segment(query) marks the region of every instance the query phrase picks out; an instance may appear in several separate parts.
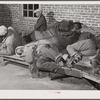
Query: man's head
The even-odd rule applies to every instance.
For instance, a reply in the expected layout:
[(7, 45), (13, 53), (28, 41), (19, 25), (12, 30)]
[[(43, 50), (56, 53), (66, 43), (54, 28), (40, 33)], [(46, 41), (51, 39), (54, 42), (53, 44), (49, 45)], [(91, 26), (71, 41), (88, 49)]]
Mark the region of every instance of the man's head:
[(38, 17), (42, 14), (42, 10), (41, 9), (37, 9), (33, 12), (36, 13), (37, 18)]
[(82, 27), (82, 23), (78, 22), (74, 22), (74, 26), (79, 29), (83, 28)]
[(78, 22), (74, 22), (72, 31), (76, 31), (81, 29), (82, 27), (82, 23)]
[(6, 28), (3, 24), (1, 27), (0, 25), (0, 37), (5, 37), (7, 34), (7, 30), (8, 32), (7, 26)]

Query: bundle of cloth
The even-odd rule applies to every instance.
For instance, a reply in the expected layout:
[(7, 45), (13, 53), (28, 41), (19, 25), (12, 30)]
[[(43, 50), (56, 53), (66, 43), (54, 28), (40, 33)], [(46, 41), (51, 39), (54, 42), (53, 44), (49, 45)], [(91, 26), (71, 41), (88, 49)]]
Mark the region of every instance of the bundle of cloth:
[(3, 25), (1, 26), (0, 27), (0, 37), (2, 38), (2, 42), (0, 44), (0, 55), (11, 55), (15, 54), (15, 48), (18, 46), (22, 45), (21, 37), (20, 36), (17, 31), (14, 31), (16, 30), (12, 27), (8, 27), (8, 28)]
[(81, 34), (79, 30), (81, 29), (81, 23), (80, 22), (66, 21), (65, 20), (61, 21), (58, 25), (58, 29), (57, 27), (58, 33), (59, 38), (58, 36), (60, 48), (60, 50), (65, 49), (67, 48), (65, 47), (76, 42), (77, 41), (78, 41), (80, 34)]
[(58, 23), (54, 26), (58, 31), (62, 32), (66, 32), (70, 31), (73, 27), (73, 21), (72, 20), (66, 21), (68, 20), (63, 20), (60, 22), (56, 22)]

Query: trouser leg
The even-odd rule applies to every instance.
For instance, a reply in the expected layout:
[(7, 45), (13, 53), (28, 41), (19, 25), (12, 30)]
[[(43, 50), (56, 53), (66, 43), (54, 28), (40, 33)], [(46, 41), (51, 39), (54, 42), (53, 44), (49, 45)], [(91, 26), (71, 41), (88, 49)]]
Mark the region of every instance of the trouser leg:
[(85, 50), (87, 51), (83, 51), (80, 53), (84, 56), (94, 56), (96, 54), (96, 50)]
[(30, 35), (30, 36), (32, 40), (32, 41), (36, 41), (35, 32), (33, 30)]
[(54, 48), (50, 48), (44, 47), (41, 49), (41, 52), (42, 56), (43, 56), (52, 60), (55, 61), (55, 59), (60, 53), (56, 47)]
[(38, 69), (43, 71), (54, 72), (56, 68), (57, 69), (58, 68), (57, 64), (49, 59), (42, 56), (37, 60), (37, 61), (36, 65)]
[(36, 64), (38, 69), (41, 71), (48, 72), (50, 72), (50, 76), (51, 80), (55, 79), (64, 78), (68, 76), (64, 74), (61, 74), (57, 72), (59, 68), (58, 68), (57, 64), (49, 59), (46, 58), (42, 56), (37, 60), (37, 64)]
[(43, 34), (41, 33), (43, 32), (38, 31), (34, 31), (34, 36), (36, 40), (40, 40), (44, 38), (45, 38)]
[(68, 45), (67, 48), (67, 50), (70, 56), (72, 56), (76, 54), (77, 52), (74, 47), (76, 46)]
[(91, 56), (95, 54), (96, 52), (96, 47), (94, 43), (94, 42), (89, 39), (85, 40), (79, 41), (71, 45), (68, 45), (67, 48), (68, 53), (72, 56), (77, 53), (80, 53), (84, 56)]

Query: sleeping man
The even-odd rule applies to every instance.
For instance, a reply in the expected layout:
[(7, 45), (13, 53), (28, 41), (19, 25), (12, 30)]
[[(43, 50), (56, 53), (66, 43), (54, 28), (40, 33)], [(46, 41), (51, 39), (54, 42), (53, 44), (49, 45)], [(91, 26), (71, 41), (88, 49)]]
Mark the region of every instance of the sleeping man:
[(22, 58), (28, 63), (32, 65), (31, 67), (33, 67), (32, 69), (33, 71), (34, 67), (36, 67), (40, 70), (43, 71), (52, 72), (56, 72), (57, 68), (58, 70), (58, 65), (55, 60), (56, 60), (59, 55), (60, 57), (60, 53), (57, 47), (53, 43), (48, 40), (38, 40), (40, 41), (33, 42), (28, 44), (24, 46), (20, 46), (16, 48), (15, 53), (16, 51), (16, 55), (20, 56)]
[(94, 56), (95, 55), (97, 51), (97, 47), (95, 38), (93, 34), (91, 33), (85, 32), (87, 33), (82, 33), (80, 36), (79, 40), (75, 43), (71, 44), (73, 45), (68, 45), (67, 48), (66, 48), (69, 54), (72, 59), (72, 62), (73, 64), (78, 62), (78, 61), (82, 59), (82, 56)]

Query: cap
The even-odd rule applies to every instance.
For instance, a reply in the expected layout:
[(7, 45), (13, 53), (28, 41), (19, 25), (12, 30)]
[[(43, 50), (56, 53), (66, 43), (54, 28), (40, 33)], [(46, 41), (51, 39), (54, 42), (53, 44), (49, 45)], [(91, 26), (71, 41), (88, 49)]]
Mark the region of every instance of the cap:
[(40, 9), (36, 9), (34, 12), (34, 13), (41, 12), (43, 11)]

